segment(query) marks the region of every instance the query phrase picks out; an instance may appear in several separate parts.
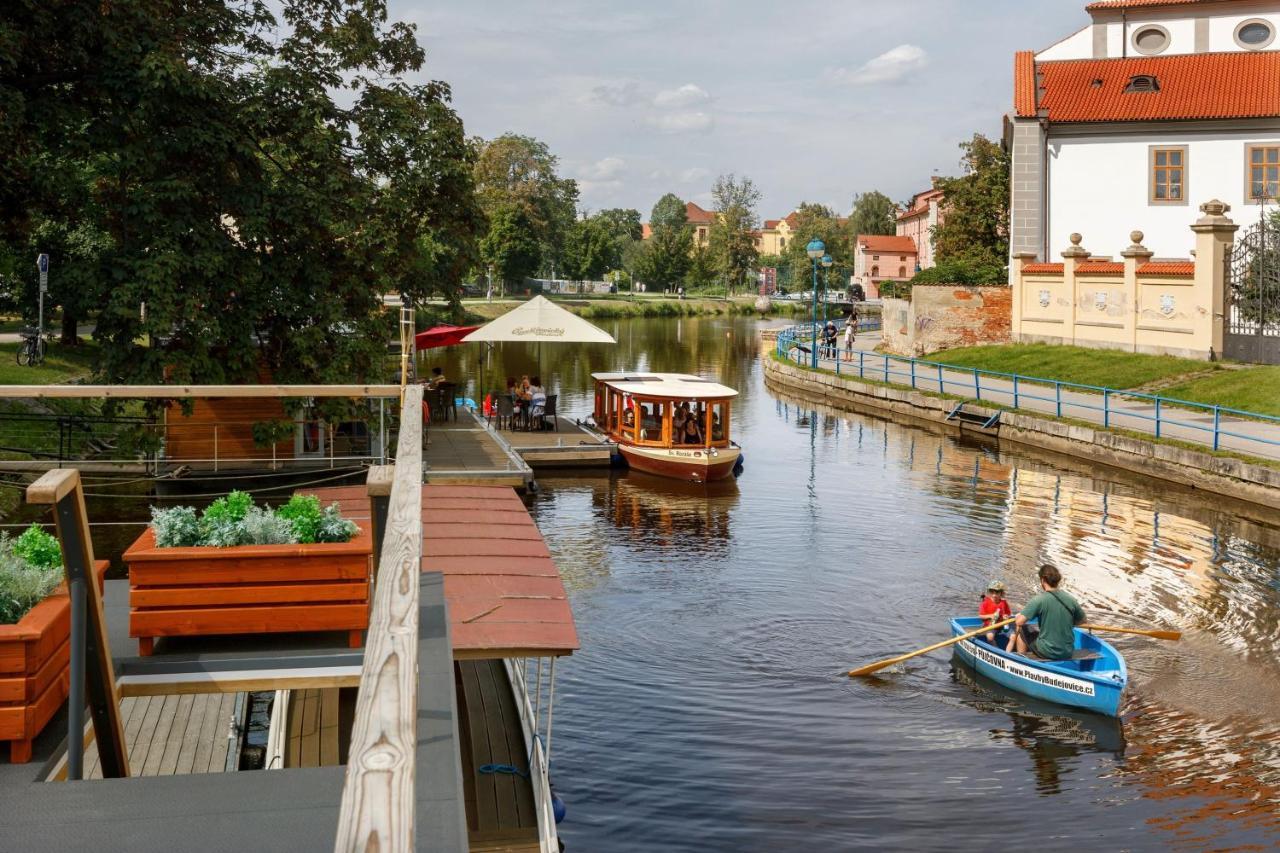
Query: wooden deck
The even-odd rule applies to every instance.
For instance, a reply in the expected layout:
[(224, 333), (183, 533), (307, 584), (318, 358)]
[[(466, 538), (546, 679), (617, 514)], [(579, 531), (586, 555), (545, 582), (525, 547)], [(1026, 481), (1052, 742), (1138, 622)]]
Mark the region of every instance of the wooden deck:
[(354, 717), (355, 689), (326, 688), (288, 691), (287, 716), (287, 730), (284, 758), (284, 768), (297, 768), (339, 766), (346, 762), (350, 741), (351, 724)]
[(424, 456), (424, 476), (427, 483), (454, 485), (494, 485), (524, 488), (533, 480), (532, 471), (518, 456), (505, 447), (502, 439), (489, 430), (479, 418), (466, 409), (458, 409), (457, 420), (437, 421), (429, 425)]
[[(135, 776), (158, 776), (224, 772), (232, 743), (230, 735), (237, 693), (220, 693), (130, 697), (121, 700), (121, 716), (124, 727), (131, 773)], [(84, 750), (84, 779), (102, 779), (96, 743), (88, 743)], [(66, 771), (63, 763), (51, 776), (56, 777)]]
[(503, 430), (501, 434), (528, 465), (533, 468), (596, 468), (608, 470), (612, 466), (613, 446), (568, 418), (556, 417), (556, 429), (539, 431), (515, 431)]
[[(455, 674), (465, 802), (471, 851), (540, 851), (536, 811), (521, 723), (503, 662), (497, 659), (455, 661)], [(480, 773), (478, 769), (490, 764), (517, 767), (525, 776), (508, 773)]]

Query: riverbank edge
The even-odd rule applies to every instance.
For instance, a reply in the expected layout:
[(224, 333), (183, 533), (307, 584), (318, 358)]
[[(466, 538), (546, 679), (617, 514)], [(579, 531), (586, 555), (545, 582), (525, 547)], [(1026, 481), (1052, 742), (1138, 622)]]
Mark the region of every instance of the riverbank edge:
[(955, 403), (908, 389), (876, 384), (783, 363), (766, 351), (762, 355), (766, 383), (855, 407), (864, 406), (943, 426), (956, 432), (970, 431), (1160, 479), (1258, 505), (1273, 511), (1280, 510), (1280, 470), (1229, 457), (1219, 456), (1087, 426), (967, 403), (966, 410), (991, 414), (1001, 411), (1000, 424), (991, 430), (981, 430), (945, 420)]

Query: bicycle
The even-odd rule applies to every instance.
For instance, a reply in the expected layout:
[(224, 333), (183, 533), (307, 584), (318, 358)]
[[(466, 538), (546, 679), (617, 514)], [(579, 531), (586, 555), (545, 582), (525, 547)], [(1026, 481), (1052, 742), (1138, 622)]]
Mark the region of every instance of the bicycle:
[(22, 330), (22, 340), (16, 354), (17, 364), (21, 366), (36, 366), (44, 361), (46, 347), (45, 342), (36, 329), (28, 327)]

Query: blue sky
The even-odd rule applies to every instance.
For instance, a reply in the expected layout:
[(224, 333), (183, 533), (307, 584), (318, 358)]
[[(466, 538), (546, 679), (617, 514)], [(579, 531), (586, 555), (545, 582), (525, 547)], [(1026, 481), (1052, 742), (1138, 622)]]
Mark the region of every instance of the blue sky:
[(931, 175), (957, 172), (958, 143), (978, 130), (996, 138), (1011, 100), (1013, 51), (1042, 48), (1088, 23), (1083, 0), (850, 0), (821, 3), (711, 0), (637, 3), (511, 0), (390, 0), (391, 17), (415, 23), (428, 56), (424, 76), (449, 82), (468, 133), (490, 137), (509, 131), (541, 138), (560, 157), (562, 174), (578, 179), (584, 208), (636, 207), (646, 219), (655, 200), (668, 190), (707, 205), (713, 177), (727, 171), (750, 177), (762, 192), (761, 218), (780, 218), (804, 200), (820, 201), (846, 213), (854, 193), (877, 188), (898, 201), (927, 186)]

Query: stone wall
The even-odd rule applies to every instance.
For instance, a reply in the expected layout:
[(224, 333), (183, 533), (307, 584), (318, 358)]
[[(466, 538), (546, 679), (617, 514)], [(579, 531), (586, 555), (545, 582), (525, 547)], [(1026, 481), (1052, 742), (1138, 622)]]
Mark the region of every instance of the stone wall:
[(1007, 343), (1011, 342), (1012, 322), (1011, 315), (1012, 289), (1003, 286), (934, 285), (917, 285), (912, 288), (911, 300), (887, 299), (883, 301), (883, 341), (886, 349), (897, 354), (916, 356), (958, 347)]

